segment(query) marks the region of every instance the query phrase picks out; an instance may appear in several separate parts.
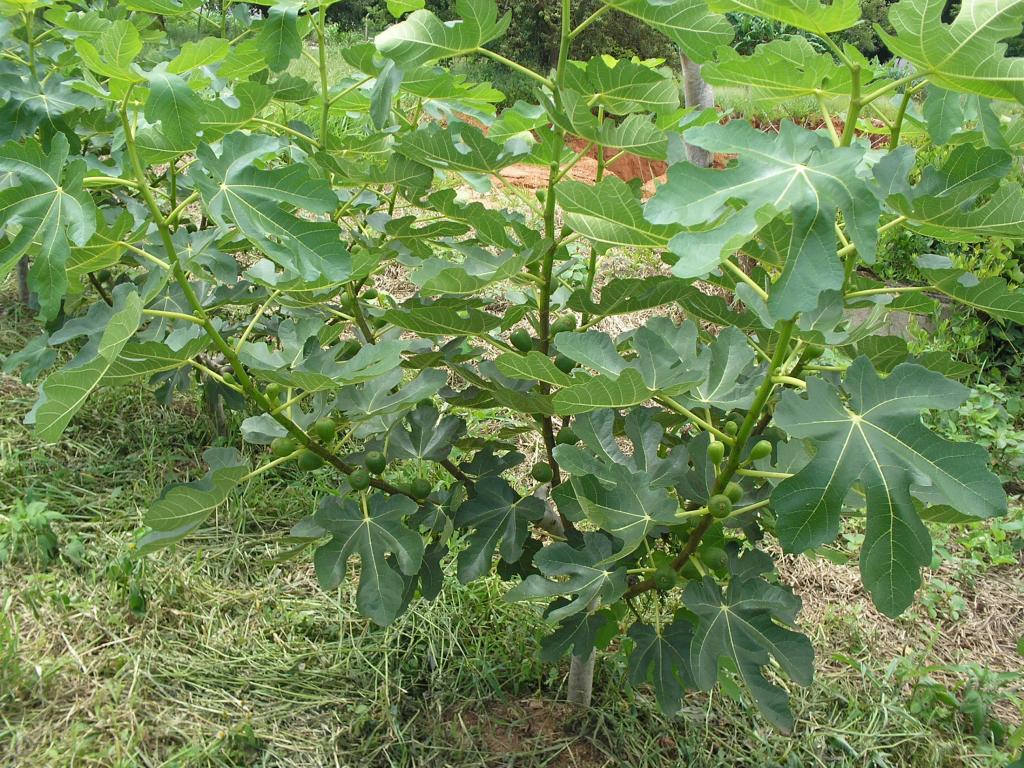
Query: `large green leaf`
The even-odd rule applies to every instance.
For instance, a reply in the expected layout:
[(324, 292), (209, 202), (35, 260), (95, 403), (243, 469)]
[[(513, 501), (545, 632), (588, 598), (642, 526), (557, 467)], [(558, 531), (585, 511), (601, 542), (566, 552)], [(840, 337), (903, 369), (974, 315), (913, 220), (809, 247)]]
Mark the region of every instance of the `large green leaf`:
[(515, 253), (508, 251), (494, 252), (481, 247), (467, 244), (454, 244), (453, 249), (463, 255), (461, 263), (437, 257), (425, 259), (421, 265), (409, 278), (420, 287), (423, 296), (446, 295), (479, 295), (484, 288), (498, 282), (520, 279), (525, 267), (532, 261), (539, 259), (540, 253), (532, 248)]
[(406, 526), (404, 520), (417, 511), (417, 504), (407, 497), (398, 495), (386, 496), (376, 493), (362, 496), (361, 503), (349, 498), (330, 496), (323, 499), (315, 516), (316, 522), (333, 537), (315, 551), (314, 560), (318, 580), (325, 590), (335, 589), (346, 576), (348, 559), (354, 555), (360, 557), (360, 574), (356, 602), (359, 611), (379, 625), (387, 626), (398, 616), (404, 603), (405, 577), (418, 574), (424, 551), (424, 543), (420, 534)]
[(747, 341), (747, 337), (737, 328), (730, 327), (723, 330), (710, 345), (694, 350), (695, 342), (679, 349), (681, 356), (690, 361), (696, 382), (679, 400), (692, 407), (714, 407), (724, 410), (748, 407), (758, 382), (757, 377), (752, 376), (755, 356)]
[(951, 24), (942, 23), (946, 0), (902, 0), (890, 8), (889, 21), (896, 33), (892, 35), (879, 28), (879, 34), (886, 46), (894, 55), (905, 58), (914, 64), (920, 74), (942, 88), (996, 98), (1024, 101), (1024, 58), (1006, 58), (1007, 44), (1003, 42), (1020, 34), (1024, 11), (1024, 0), (962, 0), (956, 17)]
[(115, 293), (115, 301), (106, 325), (102, 332), (94, 335), (91, 340), (70, 363), (47, 378), (42, 387), (40, 397), (32, 412), (37, 438), (49, 442), (57, 441), (72, 418), (113, 365), (124, 347), (138, 329), (142, 314), (142, 301), (134, 290), (123, 289)]
[[(557, 662), (561, 657), (570, 652), (575, 656), (586, 659), (595, 648), (606, 646), (618, 633), (618, 625), (609, 610), (601, 610), (593, 613), (580, 612), (563, 619), (551, 634), (541, 640), (541, 660), (551, 663)], [(556, 601), (552, 605), (555, 610), (563, 603)]]
[(632, 368), (628, 368), (616, 377), (600, 374), (593, 376), (574, 376), (572, 384), (555, 393), (552, 400), (557, 413), (561, 415), (573, 415), (601, 408), (623, 408), (644, 402), (652, 397), (654, 393), (647, 387), (639, 371)]
[(646, 538), (667, 526), (673, 526), (680, 522), (676, 515), (679, 510), (678, 503), (669, 496), (665, 489), (655, 487), (646, 472), (633, 472), (623, 465), (613, 464), (605, 467), (601, 479), (590, 475), (574, 475), (569, 479), (576, 501), (588, 519), (619, 541), (619, 548), (608, 556), (609, 561), (617, 561), (631, 554), (644, 543)]
[(311, 220), (294, 215), (286, 206), (298, 207), (315, 214), (324, 214), (334, 210), (338, 202), (329, 182), (312, 175), (310, 166), (300, 163), (271, 168), (259, 168), (254, 161), (273, 156), (281, 147), (280, 141), (271, 137), (233, 133), (223, 139), (219, 156), (207, 145), (202, 145), (197, 152), (198, 161), (191, 172), (210, 217), (219, 224), (234, 223), (244, 235), (277, 264), (307, 280), (345, 280), (350, 274), (350, 257), (341, 240), (339, 227), (329, 220)]
[[(653, 317), (633, 333), (629, 341), (637, 356), (629, 360), (630, 367), (636, 369), (649, 389), (663, 395), (675, 396), (687, 391), (701, 380), (701, 372), (691, 366), (693, 348), (696, 342), (697, 330), (694, 324), (687, 322), (677, 326), (667, 317)], [(559, 335), (555, 343), (562, 341)]]
[(624, 182), (615, 176), (608, 176), (594, 186), (571, 180), (560, 182), (556, 189), (558, 201), (564, 212), (565, 220), (569, 227), (595, 242), (616, 246), (663, 248), (681, 228), (672, 224), (664, 225), (652, 224), (644, 218), (642, 206), (634, 191)]
[(962, 102), (964, 97), (960, 94), (929, 84), (926, 89), (926, 98), (922, 110), (926, 123), (929, 137), (935, 145), (942, 145), (949, 141), (953, 134), (962, 128), (965, 118)]
[(458, 577), (461, 583), (467, 583), (487, 574), (490, 570), (494, 552), (497, 548), (503, 560), (510, 563), (518, 561), (523, 553), (530, 525), (544, 517), (545, 507), (543, 500), (531, 495), (521, 496), (501, 477), (485, 477), (475, 483), (472, 498), (461, 505), (455, 515), (454, 524), (461, 529), (471, 529), (466, 549), (458, 555)]
[(502, 145), (488, 139), (479, 128), (462, 122), (454, 122), (444, 128), (436, 123), (430, 123), (403, 135), (396, 143), (396, 149), (410, 159), (434, 168), (470, 174), (493, 174), (516, 161), (520, 154), (508, 150)]
[(709, 83), (715, 86), (744, 88), (755, 102), (769, 103), (807, 96), (848, 96), (851, 88), (851, 74), (848, 68), (837, 63), (831, 55), (817, 51), (803, 36), (776, 39), (758, 46), (752, 55), (742, 56), (733, 48), (725, 46), (719, 49), (717, 61), (705, 64), (701, 70), (702, 77)]
[(708, 4), (712, 10), (724, 13), (745, 13), (753, 16), (774, 19), (788, 25), (822, 35), (843, 30), (858, 24), (861, 19), (861, 8), (858, 0), (834, 0), (828, 3), (819, 2), (819, 0), (709, 0)]
[(792, 231), (784, 266), (771, 289), (768, 308), (778, 320), (816, 307), (822, 291), (841, 289), (844, 277), (843, 266), (836, 254), (835, 215), (841, 210), (849, 233), (862, 258), (870, 262), (874, 259), (880, 210), (876, 196), (857, 174), (865, 153), (862, 147), (838, 148), (824, 135), (784, 122), (778, 135), (765, 134), (742, 120), (695, 128), (687, 132), (687, 141), (710, 151), (739, 154), (739, 161), (723, 171), (699, 168), (683, 161), (670, 167), (667, 183), (660, 187), (645, 209), (646, 218), (654, 224), (692, 226), (716, 222), (710, 230), (676, 234), (669, 246), (680, 258), (672, 270), (681, 277), (695, 277), (709, 273), (719, 262), (749, 241), (762, 227), (784, 212), (791, 216)]
[[(398, 368), (402, 360), (401, 352), (407, 348), (407, 342), (390, 340), (364, 345), (352, 358), (340, 361), (336, 358), (344, 348), (344, 341), (329, 349), (307, 346), (315, 333), (302, 332), (299, 337), (288, 338), (289, 327), (283, 323), (279, 328), (279, 338), (283, 342), (281, 350), (272, 349), (264, 342), (247, 342), (241, 346), (240, 357), (245, 365), (262, 379), (311, 392), (335, 390), (342, 386), (374, 380)], [(310, 319), (313, 326), (319, 323)]]
[(629, 629), (628, 636), (633, 643), (629, 656), (628, 668), (630, 683), (635, 686), (650, 681), (654, 688), (656, 700), (662, 712), (667, 715), (674, 715), (680, 710), (684, 689), (696, 687), (689, 667), (693, 628), (682, 615), (671, 622), (655, 627), (637, 621)]
[(125, 0), (121, 3), (126, 9), (164, 16), (176, 16), (194, 12), (202, 5), (202, 0)]
[(442, 416), (432, 405), (425, 404), (418, 407), (407, 417), (408, 429), (402, 423), (396, 423), (388, 434), (387, 443), (388, 457), (394, 459), (423, 459), (429, 461), (439, 462), (447, 458), (451, 451), (454, 443), (465, 433), (466, 425), (462, 419), (453, 415)]
[(931, 541), (913, 502), (913, 496), (927, 504), (947, 505), (978, 519), (999, 515), (1006, 510), (1006, 496), (997, 477), (989, 471), (987, 455), (980, 446), (943, 440), (921, 424), (920, 413), (924, 408), (955, 409), (967, 396), (966, 388), (914, 363), (898, 365), (887, 378), (880, 378), (867, 358), (860, 357), (848, 369), (843, 384), (848, 399), (844, 401), (832, 386), (819, 379), (810, 379), (806, 398), (787, 391), (776, 410), (775, 423), (792, 437), (810, 439), (817, 449), (812, 460), (793, 477), (783, 481), (773, 492), (772, 505), (778, 520), (777, 531), (785, 551), (803, 551), (833, 540), (839, 532), (841, 514), (848, 491), (859, 480), (866, 496), (867, 524), (861, 557), (862, 580), (879, 609), (888, 615), (898, 615), (910, 602), (920, 582), (919, 570), (931, 561)]
[(600, 317), (637, 312), (678, 302), (689, 307), (700, 292), (690, 281), (663, 275), (654, 275), (642, 278), (613, 278), (601, 288), (599, 301), (595, 302), (587, 292), (581, 289), (574, 292), (567, 302), (567, 306), (577, 311)]
[(567, 543), (557, 542), (543, 548), (534, 558), (534, 563), (542, 575), (532, 574), (505, 595), (508, 601), (534, 600), (562, 596), (572, 596), (571, 600), (546, 613), (547, 621), (554, 622), (588, 609), (594, 603), (609, 605), (618, 600), (626, 590), (626, 570), (608, 562), (613, 550), (611, 540), (603, 534), (590, 532), (583, 535), (583, 549), (575, 549)]
[(201, 135), (203, 143), (210, 144), (243, 125), (261, 112), (271, 99), (271, 90), (259, 82), (243, 81), (233, 86), (233, 95), (237, 103), (230, 107), (221, 99), (202, 102), (192, 133), (176, 137), (178, 141), (173, 141), (156, 126), (148, 126), (140, 129), (135, 137), (141, 157), (148, 163), (159, 163), (168, 162), (195, 148)]
[(717, 46), (728, 44), (733, 38), (733, 29), (725, 17), (708, 11), (708, 5), (702, 0), (607, 0), (607, 5), (641, 20), (667, 37), (693, 59), (699, 61), (710, 59)]
[(204, 351), (211, 343), (207, 337), (201, 336), (191, 340), (179, 348), (173, 349), (165, 343), (155, 341), (133, 342), (127, 343), (101, 379), (103, 386), (120, 386), (165, 371), (178, 369), (185, 366), (198, 354)]
[(121, 244), (132, 229), (134, 224), (132, 217), (126, 210), (121, 210), (115, 219), (108, 222), (102, 211), (98, 211), (95, 218), (96, 228), (89, 240), (84, 246), (72, 246), (66, 266), (66, 275), (71, 291), (89, 273), (109, 267), (117, 263), (125, 249)]
[(8, 234), (9, 242), (0, 245), (0, 281), (6, 276), (23, 255), (32, 252), (33, 260), (29, 276), (30, 286), (37, 296), (41, 315), (47, 319), (54, 318), (60, 309), (60, 302), (67, 290), (66, 264), (70, 254), (70, 244), (84, 246), (95, 230), (95, 208), (92, 200), (81, 184), (86, 168), (83, 159), (68, 161), (69, 145), (64, 135), (58, 132), (52, 139), (48, 154), (34, 138), (21, 145), (11, 142), (0, 148), (0, 172), (13, 175), (16, 183), (0, 190), (0, 227)]
[(205, 104), (181, 76), (169, 72), (163, 67), (148, 74), (149, 93), (144, 106), (144, 116), (148, 122), (159, 125), (160, 133), (174, 146), (196, 147), (201, 138), (196, 132)]
[(585, 62), (570, 62), (564, 72), (566, 88), (586, 96), (591, 107), (603, 107), (607, 113), (614, 115), (625, 115), (633, 113), (663, 113), (675, 111), (679, 105), (679, 84), (671, 77), (660, 71), (633, 61), (612, 59), (599, 56)]
[(423, 335), (459, 336), (464, 335), (480, 336), (501, 325), (501, 318), (471, 307), (467, 308), (463, 302), (454, 303), (444, 300), (440, 300), (436, 303), (419, 306), (407, 304), (401, 307), (388, 310), (384, 316), (386, 321), (398, 327)]
[(403, 384), (404, 371), (399, 368), (372, 381), (345, 389), (339, 398), (342, 412), (353, 421), (363, 421), (377, 419), (383, 416), (410, 409), (417, 401), (434, 396), (448, 380), (444, 371), (436, 369), (428, 369), (407, 383)]
[(304, 4), (299, 0), (279, 0), (270, 6), (266, 19), (260, 23), (256, 39), (264, 59), (271, 70), (277, 72), (285, 70), (290, 62), (301, 55), (302, 43), (298, 27), (298, 14)]
[[(113, 21), (95, 40), (95, 44), (85, 37), (76, 38), (74, 45), (77, 52), (86, 66), (93, 72), (101, 76), (124, 84), (143, 81), (143, 77), (129, 67), (142, 48), (142, 41), (136, 26), (127, 20)], [(110, 89), (115, 90), (112, 83)]]
[(141, 538), (138, 544), (139, 550), (144, 553), (168, 546), (184, 537), (201, 525), (217, 507), (224, 503), (250, 469), (243, 456), (235, 448), (210, 448), (205, 451), (203, 457), (210, 470), (201, 479), (185, 484), (174, 483), (165, 488), (160, 497), (151, 504), (144, 517), (144, 523), (152, 530)]
[(609, 118), (600, 123), (592, 111), (588, 97), (574, 91), (566, 90), (561, 93), (560, 108), (552, 102), (547, 102), (547, 109), (554, 122), (569, 133), (584, 139), (600, 147), (628, 152), (635, 155), (656, 160), (665, 160), (668, 146), (668, 134), (653, 123), (649, 116), (640, 114), (629, 114), (620, 124)]
[(601, 410), (579, 415), (573, 422), (573, 429), (584, 443), (582, 447), (575, 445), (557, 445), (554, 450), (554, 456), (562, 469), (572, 475), (591, 475), (608, 484), (616, 482), (617, 473), (616, 466), (626, 467), (633, 474), (643, 474), (645, 481), (653, 487), (673, 487), (688, 470), (685, 447), (677, 447), (663, 457), (659, 455), (664, 429), (653, 417), (654, 409), (636, 408), (630, 410), (624, 418), (623, 432), (632, 445), (632, 452), (626, 453), (620, 448), (618, 435), (615, 429), (615, 410)]
[(72, 89), (62, 79), (56, 70), (51, 70), (41, 81), (27, 72), (15, 74), (0, 74), (0, 93), (4, 94), (0, 102), (0, 141), (15, 140), (34, 134), (42, 127), (57, 132), (68, 129), (62, 123), (65, 116), (77, 109), (95, 106), (98, 102), (92, 96)]
[(699, 618), (690, 649), (690, 669), (700, 689), (709, 690), (717, 683), (720, 662), (727, 659), (751, 692), (761, 712), (778, 727), (788, 730), (794, 725), (785, 690), (766, 679), (762, 670), (774, 658), (783, 671), (799, 685), (809, 685), (813, 675), (813, 649), (807, 637), (786, 627), (793, 627), (802, 602), (787, 589), (767, 582), (758, 575), (772, 568), (771, 558), (759, 551), (751, 550), (738, 557), (730, 555), (731, 578), (724, 594), (713, 578), (708, 576), (688, 584), (683, 596), (684, 605)]
[(876, 180), (883, 189), (894, 189), (886, 200), (892, 208), (910, 220), (909, 226), (923, 234), (948, 240), (976, 241), (992, 236), (1024, 237), (1024, 191), (1018, 183), (1001, 183), (1011, 171), (1011, 154), (1001, 150), (964, 144), (955, 148), (940, 166), (931, 165), (925, 168), (917, 185), (910, 187), (905, 183), (907, 165), (894, 163), (880, 164), (875, 171)]
[(181, 74), (222, 61), (228, 54), (231, 49), (230, 42), (226, 39), (214, 37), (206, 37), (194, 42), (188, 42), (182, 45), (180, 52), (168, 63), (168, 71), (177, 74)]
[(989, 315), (1019, 324), (1024, 324), (1024, 290), (1009, 287), (1003, 278), (996, 276), (979, 279), (972, 274), (956, 269), (923, 268), (921, 271), (937, 290), (960, 303), (982, 311)]
[(402, 67), (409, 68), (429, 62), (470, 53), (506, 32), (511, 21), (511, 14), (506, 14), (499, 19), (497, 6), (494, 0), (456, 0), (455, 9), (460, 18), (457, 22), (443, 22), (432, 12), (425, 10), (416, 10), (402, 22), (392, 26), (377, 35), (374, 41), (378, 51), (384, 56), (393, 60)]
[(559, 369), (551, 358), (538, 351), (532, 351), (524, 355), (513, 353), (504, 353), (495, 360), (496, 367), (504, 375), (514, 379), (542, 382), (558, 386), (568, 386), (572, 384), (572, 380), (570, 376)]

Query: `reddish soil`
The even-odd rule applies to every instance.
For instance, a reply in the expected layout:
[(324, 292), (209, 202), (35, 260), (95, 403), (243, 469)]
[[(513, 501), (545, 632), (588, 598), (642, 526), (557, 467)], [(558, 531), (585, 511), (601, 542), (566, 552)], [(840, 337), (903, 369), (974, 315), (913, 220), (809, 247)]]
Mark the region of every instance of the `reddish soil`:
[[(606, 171), (625, 181), (640, 179), (644, 187), (644, 196), (649, 197), (666, 178), (667, 163), (640, 157), (628, 153), (606, 165)], [(501, 175), (513, 185), (530, 190), (546, 187), (548, 182), (548, 169), (542, 166), (527, 164), (514, 164), (502, 170)], [(589, 183), (596, 181), (598, 167), (596, 147), (592, 149), (575, 165), (568, 175), (572, 179)], [(781, 120), (768, 121), (754, 118), (751, 123), (762, 131), (779, 133)], [(821, 118), (807, 119), (802, 125), (811, 130), (825, 130), (825, 124)], [(736, 156), (720, 154), (713, 158), (713, 168), (723, 168)], [(868, 135), (873, 147), (884, 146), (888, 141), (887, 134), (859, 134)], [(577, 137), (570, 137), (567, 143), (572, 150), (578, 151), (586, 145), (585, 141)], [(835, 130), (841, 134), (845, 126), (841, 120), (833, 119)], [(605, 159), (609, 160), (617, 153), (613, 150), (605, 149)], [(882, 123), (876, 121), (877, 127), (882, 127)]]

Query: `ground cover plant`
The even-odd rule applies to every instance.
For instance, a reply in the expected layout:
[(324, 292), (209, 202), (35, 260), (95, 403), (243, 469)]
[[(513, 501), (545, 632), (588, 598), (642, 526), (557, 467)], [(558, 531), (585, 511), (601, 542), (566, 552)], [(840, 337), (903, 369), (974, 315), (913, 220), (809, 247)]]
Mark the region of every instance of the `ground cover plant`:
[[(894, 79), (830, 37), (859, 22), (857, 3), (614, 0), (580, 20), (562, 3), (557, 66), (535, 72), (488, 50), (509, 24), (489, 0), (458, 1), (459, 20), (447, 23), (410, 1), (389, 4), (398, 21), (373, 40), (340, 51), (352, 73), (336, 82), (328, 62), (326, 5), (279, 2), (258, 19), (238, 5), (225, 32), (178, 45), (165, 30), (198, 7), (190, 3), (133, 0), (101, 7), (28, 2), (4, 5), (3, 114), (0, 277), (21, 269), (45, 330), (12, 359), (28, 382), (46, 373), (27, 419), (39, 441), (57, 441), (91, 395), (143, 379), (165, 400), (198, 384), (212, 412), (239, 411), (239, 434), (210, 440), (202, 476), (168, 487), (149, 507), (137, 549), (142, 555), (189, 542), (242, 485), (277, 472), (301, 469), (318, 499), (289, 532), (297, 556), (310, 550), (323, 589), (355, 578), (358, 611), (382, 627), (441, 592), (446, 561), (467, 584), (497, 573), (512, 584), (505, 599), (540, 603), (551, 631), (541, 644), (544, 659), (571, 656), (570, 698), (587, 701), (595, 648), (621, 647), (632, 684), (650, 683), (664, 712), (679, 711), (685, 690), (723, 688), (750, 701), (778, 729), (795, 725), (786, 687), (811, 684), (814, 652), (797, 624), (802, 601), (776, 575), (771, 541), (787, 553), (820, 553), (850, 527), (857, 528), (862, 583), (879, 611), (895, 617), (909, 607), (934, 554), (926, 522), (964, 523), (1005, 514), (1007, 497), (982, 447), (945, 439), (920, 421), (923, 410), (951, 411), (966, 399), (962, 367), (942, 354), (910, 355), (906, 343), (877, 333), (889, 311), (934, 315), (940, 298), (984, 312), (995, 321), (1024, 321), (1024, 297), (998, 276), (978, 278), (931, 253), (917, 254), (921, 285), (891, 287), (872, 277), (879, 233), (899, 227), (939, 240), (1020, 239), (1022, 191), (1011, 178), (1022, 125), (992, 101), (1021, 101), (1024, 63), (1003, 57), (1001, 40), (1019, 32), (1024, 4), (966, 3), (950, 25), (934, 0), (903, 0), (891, 9), (884, 43), (914, 68)], [(661, 62), (572, 58), (573, 43), (599, 18), (622, 12), (666, 36), (717, 85), (742, 86), (763, 103), (810, 95), (821, 106), (821, 130), (783, 123), (776, 134), (679, 105), (679, 82)], [(446, 71), (440, 64), (465, 55), (491, 58), (535, 82), (535, 99), (495, 113), (501, 93)], [(807, 30), (827, 51), (794, 36), (736, 55), (724, 13), (739, 10)], [(670, 163), (667, 178), (652, 191), (603, 172), (608, 150)], [(666, 264), (662, 275), (601, 280), (603, 260), (622, 249), (656, 253)], [(515, 163), (542, 168), (547, 184), (533, 196), (507, 186), (500, 172)], [(376, 288), (375, 278), (397, 268), (407, 274), (412, 290), (398, 297)], [(497, 185), (516, 198), (514, 211), (470, 200)], [(594, 184), (574, 180), (571, 169), (594, 149), (600, 159)], [(877, 142), (874, 105), (893, 96), (897, 106)], [(622, 334), (608, 331), (615, 317), (661, 309)], [(701, 168), (686, 160), (692, 146), (712, 153), (723, 167)], [(313, 83), (290, 71), (303, 57), (315, 66)], [(914, 147), (939, 147), (919, 168)]]

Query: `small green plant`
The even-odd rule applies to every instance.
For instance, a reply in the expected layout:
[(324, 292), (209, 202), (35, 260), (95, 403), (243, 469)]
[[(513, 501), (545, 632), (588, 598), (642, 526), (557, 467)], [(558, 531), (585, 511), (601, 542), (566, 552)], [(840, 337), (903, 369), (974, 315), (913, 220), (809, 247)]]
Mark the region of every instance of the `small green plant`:
[(60, 513), (50, 510), (45, 502), (33, 501), (26, 503), (18, 499), (12, 511), (6, 515), (0, 514), (0, 564), (5, 564), (20, 560), (43, 566), (48, 565), (58, 558), (60, 550), (58, 537), (52, 525), (65, 519)]
[(911, 712), (929, 721), (948, 720), (952, 726), (972, 734), (979, 742), (997, 747), (1009, 746), (1014, 750), (1019, 749), (1024, 741), (1024, 729), (1003, 720), (994, 709), (996, 703), (1005, 703), (1017, 711), (1018, 715), (1024, 714), (1024, 699), (1017, 692), (1024, 676), (1015, 672), (996, 672), (977, 664), (935, 664), (924, 666), (902, 663), (895, 674), (911, 687), (909, 698)]
[[(415, 0), (387, 3), (397, 23), (340, 53), (348, 74), (335, 77), (327, 46), (329, 2), (277, 1), (262, 19), (232, 12), (231, 30), (179, 45), (165, 33), (165, 18), (190, 18), (200, 0), (130, 0), (100, 4), (22, 0), (1, 5), (7, 45), (0, 67), (0, 278), (23, 264), (46, 332), (19, 360), (31, 367), (62, 346), (71, 361), (46, 377), (28, 419), (39, 441), (58, 441), (94, 389), (145, 381), (167, 398), (195, 383), (240, 414), (239, 434), (206, 449), (204, 475), (170, 485), (148, 508), (137, 554), (146, 555), (191, 537), (242, 485), (264, 473), (283, 472), (320, 490), (320, 502), (292, 531), (289, 543), (308, 542), (320, 585), (331, 592), (357, 571), (356, 608), (380, 626), (444, 589), (441, 562), (452, 558), (463, 584), (495, 575), (512, 583), (506, 599), (540, 603), (551, 631), (541, 645), (544, 659), (571, 657), (570, 699), (587, 702), (595, 652), (618, 637), (633, 685), (651, 683), (663, 710), (677, 712), (686, 688), (745, 690), (768, 721), (785, 730), (795, 725), (781, 677), (803, 686), (813, 681), (813, 648), (797, 624), (802, 600), (778, 579), (768, 536), (793, 555), (821, 549), (857, 518), (863, 586), (881, 612), (896, 617), (911, 604), (934, 554), (927, 522), (981, 520), (1005, 514), (1008, 500), (982, 446), (945, 439), (921, 422), (922, 411), (954, 411), (969, 395), (948, 356), (912, 356), (904, 342), (877, 334), (888, 311), (934, 314), (937, 295), (1004, 320), (1024, 320), (1024, 297), (999, 276), (978, 276), (931, 254), (918, 254), (919, 282), (893, 288), (860, 272), (877, 259), (879, 233), (902, 227), (941, 240), (1024, 239), (1024, 191), (1009, 178), (1020, 146), (1020, 119), (992, 120), (992, 99), (1024, 101), (1024, 61), (993, 57), (1024, 17), (1024, 1), (967, 0), (953, 24), (938, 23), (942, 0), (900, 0), (888, 13), (895, 32), (882, 40), (914, 69), (892, 79), (832, 37), (860, 21), (857, 1), (606, 0), (585, 17), (567, 0), (543, 5), (559, 34), (550, 66), (536, 69), (493, 50), (513, 22), (492, 0), (455, 0), (456, 21), (444, 21)], [(708, 82), (747, 89), (757, 104), (807, 96), (821, 109), (822, 131), (784, 122), (777, 132), (680, 106), (680, 83), (661, 61), (572, 56), (600, 21), (618, 18), (647, 26), (701, 65)], [(592, 183), (570, 175), (592, 149), (600, 158), (631, 154), (671, 165), (652, 197), (598, 168)], [(443, 67), (466, 57), (488, 59), (531, 82), (530, 99), (498, 112), (503, 94)], [(767, 42), (741, 56), (724, 13), (743, 11), (812, 34)], [(604, 259), (614, 251), (660, 256), (662, 274), (606, 279)], [(893, 98), (901, 105), (887, 125), (888, 147), (866, 141), (878, 104)], [(509, 185), (502, 171), (527, 164), (547, 182), (535, 195)], [(147, 610), (138, 559), (121, 567), (137, 614)], [(909, 138), (948, 149), (921, 170)], [(731, 161), (722, 169), (687, 161), (687, 144)], [(497, 185), (517, 202), (513, 210), (476, 202)], [(656, 310), (623, 334), (612, 331), (623, 316)], [(396, 272), (408, 280), (398, 300), (380, 281)], [(924, 120), (906, 120), (908, 104), (924, 90)], [(469, 426), (501, 417), (501, 429)]]
[(975, 385), (966, 401), (954, 411), (938, 412), (932, 416), (932, 421), (939, 432), (951, 438), (966, 438), (985, 447), (991, 457), (993, 468), (1005, 481), (1016, 483), (1020, 488), (1018, 492), (1024, 492), (1024, 486), (1018, 482), (1024, 472), (1024, 391), (1009, 391), (1003, 386), (993, 383)]

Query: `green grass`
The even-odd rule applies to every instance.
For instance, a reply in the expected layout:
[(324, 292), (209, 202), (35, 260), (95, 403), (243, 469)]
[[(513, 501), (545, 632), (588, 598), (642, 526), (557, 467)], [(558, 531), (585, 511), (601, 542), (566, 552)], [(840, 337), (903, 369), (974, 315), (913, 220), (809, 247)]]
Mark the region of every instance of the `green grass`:
[[(1016, 639), (1002, 632), (986, 650), (971, 645), (985, 638), (981, 628), (955, 644), (943, 639), (950, 624), (949, 583), (969, 595), (985, 589), (1007, 617), (1024, 615), (1018, 554), (1005, 536), (996, 545), (977, 528), (967, 550), (947, 538), (955, 563), (925, 590), (923, 605), (895, 623), (879, 618), (859, 595), (853, 566), (798, 566), (794, 573), (807, 603), (805, 627), (818, 649), (818, 674), (813, 688), (792, 690), (798, 725), (791, 736), (772, 730), (743, 700), (691, 692), (680, 717), (660, 716), (646, 687), (630, 688), (618, 646), (600, 657), (594, 708), (580, 713), (563, 706), (565, 665), (544, 665), (536, 657), (543, 624), (534, 607), (502, 601), (503, 585), (495, 580), (461, 587), (450, 573), (442, 598), (417, 604), (391, 628), (374, 628), (356, 614), (350, 581), (329, 595), (317, 588), (307, 550), (288, 560), (287, 531), (315, 505), (317, 490), (290, 473), (262, 475), (197, 534), (173, 550), (138, 559), (132, 545), (145, 506), (167, 482), (200, 469), (199, 454), (213, 439), (202, 410), (185, 395), (163, 408), (141, 387), (101, 393), (91, 400), (58, 445), (38, 445), (21, 422), (35, 395), (9, 375), (0, 379), (0, 535), (7, 531), (18, 499), (38, 500), (65, 517), (51, 524), (59, 553), (51, 564), (20, 555), (0, 567), (0, 765), (33, 766), (677, 766), (993, 766), (1005, 763), (998, 750), (977, 739), (958, 702), (978, 672), (924, 668), (928, 663), (978, 660), (1016, 669)], [(996, 719), (1019, 723), (1020, 679), (1012, 676), (978, 687)], [(0, 317), (0, 355), (16, 348), (35, 331), (32, 321)], [(971, 626), (978, 601), (959, 606), (958, 626)]]

